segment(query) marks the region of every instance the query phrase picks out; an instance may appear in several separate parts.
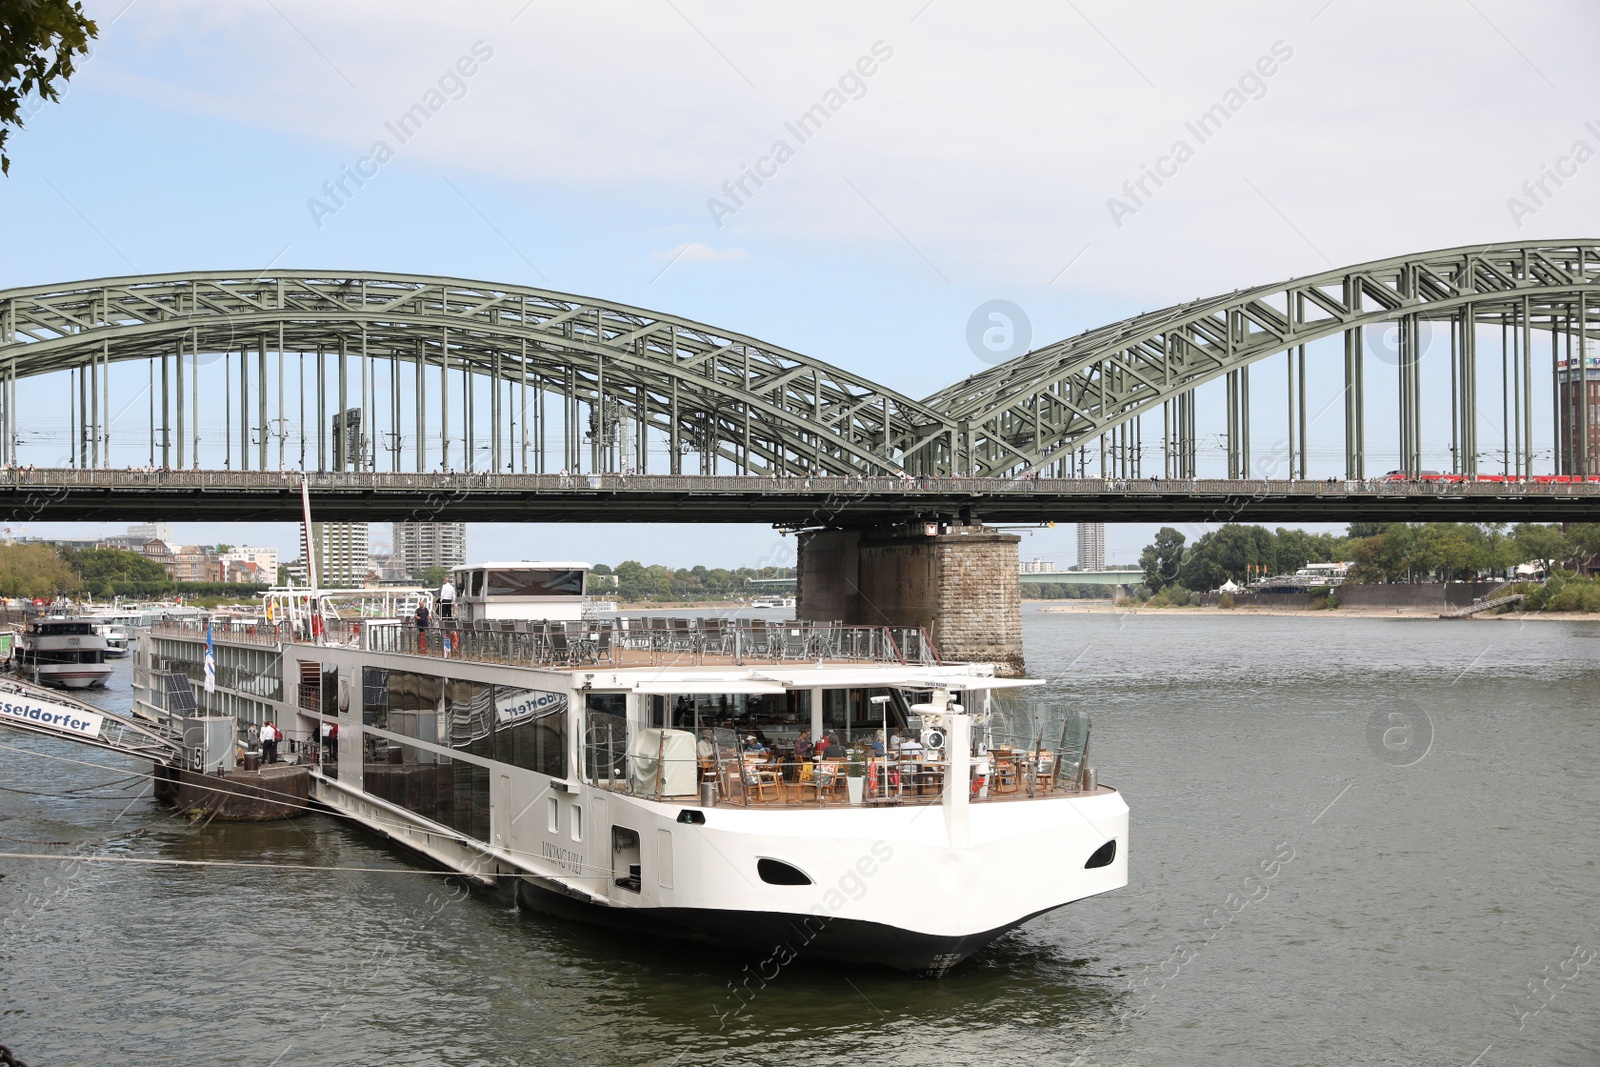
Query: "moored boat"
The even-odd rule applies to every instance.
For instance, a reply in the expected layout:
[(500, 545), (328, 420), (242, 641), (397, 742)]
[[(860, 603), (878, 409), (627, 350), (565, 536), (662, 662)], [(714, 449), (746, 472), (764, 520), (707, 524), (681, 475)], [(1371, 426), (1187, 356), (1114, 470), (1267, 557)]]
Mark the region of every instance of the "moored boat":
[[(434, 862), (511, 892), (522, 906), (653, 936), (684, 939), (766, 955), (774, 952), (940, 973), (1033, 916), (1127, 884), (1128, 808), (1087, 766), (1088, 724), (1083, 715), (1004, 699), (1038, 682), (996, 677), (992, 664), (943, 664), (922, 631), (742, 619), (582, 618), (585, 564), (518, 562), (457, 568), (454, 617), (421, 629), (409, 618), (327, 610), (334, 594), (304, 590), (269, 593), (261, 624), (248, 631), (213, 627), (216, 694), (198, 694), (205, 711), (227, 710), (244, 726), (272, 720), (286, 736), (280, 752), (309, 763), (315, 801)], [(140, 635), (135, 660), (135, 707), (161, 717), (173, 675), (199, 676), (208, 638), (202, 624), (169, 620)]]
[(85, 688), (104, 686), (114, 668), (105, 660), (108, 646), (107, 638), (97, 631), (98, 621), (90, 618), (54, 615), (35, 618), (27, 622), (18, 633), (12, 650), (11, 665), (16, 673), (37, 683), (65, 688)]

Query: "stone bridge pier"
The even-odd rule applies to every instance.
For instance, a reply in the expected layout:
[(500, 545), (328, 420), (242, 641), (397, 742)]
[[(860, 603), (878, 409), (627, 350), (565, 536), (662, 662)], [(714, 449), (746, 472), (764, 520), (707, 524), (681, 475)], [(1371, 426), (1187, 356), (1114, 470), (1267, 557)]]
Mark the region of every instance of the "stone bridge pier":
[(925, 628), (944, 660), (995, 662), (1002, 674), (1017, 675), (1023, 673), (1018, 537), (980, 525), (920, 522), (862, 529), (824, 529), (801, 533), (798, 546), (796, 618), (803, 621), (841, 621), (846, 624)]

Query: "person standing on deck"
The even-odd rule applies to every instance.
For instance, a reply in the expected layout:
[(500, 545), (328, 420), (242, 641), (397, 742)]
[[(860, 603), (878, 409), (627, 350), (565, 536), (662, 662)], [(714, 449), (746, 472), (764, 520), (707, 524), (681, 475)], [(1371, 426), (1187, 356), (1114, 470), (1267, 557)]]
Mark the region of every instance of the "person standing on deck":
[(269, 721), (262, 726), (260, 734), (263, 756), (266, 763), (277, 763), (277, 747), (280, 734), (273, 723)]
[(440, 590), (438, 599), (439, 615), (440, 619), (448, 619), (453, 617), (453, 602), (456, 597), (456, 591), (451, 580), (447, 576)]
[(427, 632), (430, 622), (428, 609), (426, 603), (419, 603), (414, 614), (414, 618), (419, 634), (419, 651), (426, 652), (427, 642)]

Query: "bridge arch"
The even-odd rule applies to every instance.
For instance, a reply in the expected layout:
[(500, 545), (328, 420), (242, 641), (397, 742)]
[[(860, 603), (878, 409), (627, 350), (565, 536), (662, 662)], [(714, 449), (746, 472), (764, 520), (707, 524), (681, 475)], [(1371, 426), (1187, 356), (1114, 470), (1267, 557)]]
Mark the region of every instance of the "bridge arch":
[[(1150, 474), (1106, 454), (1106, 443), (1139, 424), (1141, 416), (1162, 410), (1164, 475), (1195, 476), (1195, 388), (1222, 378), (1227, 381), (1229, 476), (1250, 475), (1248, 366), (1289, 352), (1289, 473), (1305, 477), (1305, 355), (1308, 344), (1331, 337), (1344, 338), (1345, 473), (1361, 478), (1366, 467), (1362, 330), (1378, 324), (1396, 323), (1400, 468), (1415, 473), (1422, 465), (1420, 330), (1426, 322), (1446, 325), (1450, 332), (1452, 456), (1456, 471), (1474, 475), (1480, 459), (1477, 353), (1486, 327), (1500, 327), (1509, 368), (1508, 416), (1512, 473), (1533, 474), (1533, 332), (1549, 336), (1554, 381), (1555, 460), (1562, 473), (1600, 473), (1600, 440), (1590, 440), (1587, 394), (1600, 389), (1600, 364), (1591, 365), (1587, 352), (1600, 311), (1600, 242), (1567, 240), (1469, 246), (1375, 261), (1196, 301), (1127, 319), (1042, 347), (941, 390), (923, 401), (957, 425), (954, 464), (962, 472), (991, 475), (1038, 468), (1065, 475), (1086, 472), (1085, 445), (1099, 440), (1101, 474)], [(1583, 390), (1560, 387), (1573, 378), (1585, 382)]]
[[(739, 333), (643, 309), (540, 289), (430, 276), (368, 272), (277, 270), (262, 272), (213, 271), (126, 277), (0, 291), (0, 461), (18, 461), (19, 381), (61, 371), (71, 375), (73, 423), (67, 461), (80, 467), (110, 464), (114, 366), (142, 360), (149, 365), (148, 457), (152, 466), (200, 465), (200, 423), (207, 422), (207, 462), (246, 469), (276, 464), (315, 469), (644, 470), (650, 462), (650, 443), (666, 444), (668, 473), (877, 473), (933, 465), (953, 440), (949, 423), (927, 406), (839, 368)], [(699, 470), (681, 470), (691, 455)]]

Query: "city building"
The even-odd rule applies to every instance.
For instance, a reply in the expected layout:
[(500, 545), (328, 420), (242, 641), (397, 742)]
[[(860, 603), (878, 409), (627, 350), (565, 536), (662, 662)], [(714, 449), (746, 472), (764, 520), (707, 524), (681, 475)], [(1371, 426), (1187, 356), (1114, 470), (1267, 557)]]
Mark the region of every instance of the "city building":
[(1077, 528), (1077, 569), (1084, 571), (1102, 571), (1106, 569), (1105, 554), (1105, 523), (1078, 523)]
[(359, 587), (364, 586), (369, 568), (368, 524), (353, 522), (313, 522), (311, 532), (318, 584), (323, 587)]
[[(231, 568), (234, 563), (253, 563), (257, 569), (254, 573), (259, 576), (267, 575), (269, 584), (275, 581), (279, 566), (279, 550), (275, 547), (237, 546), (228, 552), (221, 554), (220, 560), (224, 567)], [(251, 582), (259, 579), (252, 578)]]
[(449, 569), (466, 563), (465, 523), (445, 522), (401, 522), (393, 524), (393, 552), (400, 571), (413, 578), (430, 568), (437, 567)]
[(136, 524), (128, 527), (126, 536), (135, 539), (141, 544), (152, 539), (159, 540), (170, 546), (174, 541), (171, 525), (165, 522), (154, 522), (156, 523)]
[(247, 560), (234, 560), (224, 564), (226, 571), (225, 580), (231, 583), (242, 583), (256, 585), (275, 585), (276, 565), (269, 571), (255, 562)]
[(147, 558), (159, 564), (165, 569), (170, 580), (181, 582), (214, 582), (223, 580), (220, 560), (209, 546), (173, 546), (161, 539), (150, 539), (135, 549)]
[[(1559, 459), (1558, 474), (1600, 474), (1600, 355), (1594, 354), (1592, 341), (1586, 343), (1581, 374), (1575, 359), (1558, 359), (1556, 370), (1558, 393), (1559, 431), (1557, 445)], [(1587, 455), (1587, 462), (1582, 464), (1576, 461)]]
[(1036, 557), (1030, 561), (1019, 561), (1019, 573), (1054, 573), (1057, 567), (1053, 561), (1046, 561)]

